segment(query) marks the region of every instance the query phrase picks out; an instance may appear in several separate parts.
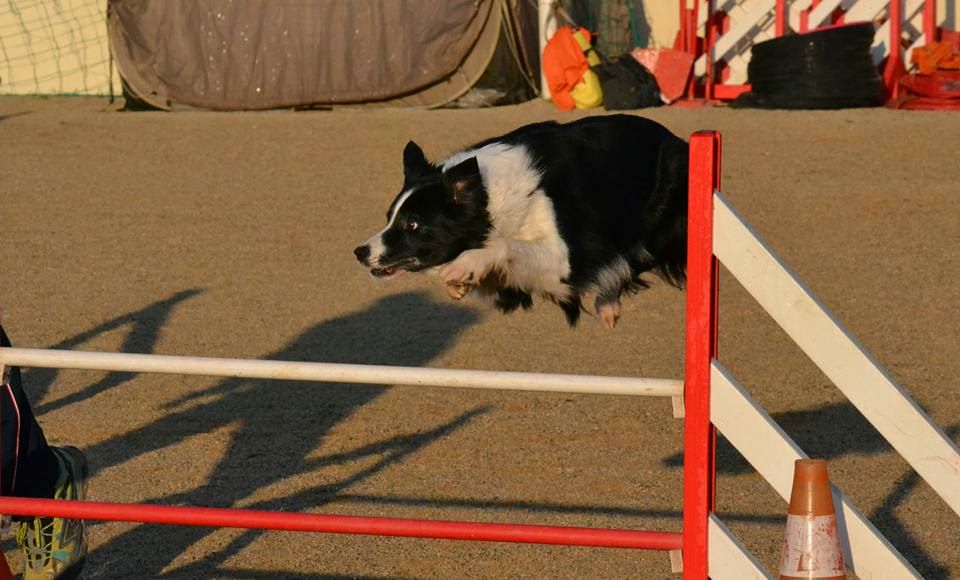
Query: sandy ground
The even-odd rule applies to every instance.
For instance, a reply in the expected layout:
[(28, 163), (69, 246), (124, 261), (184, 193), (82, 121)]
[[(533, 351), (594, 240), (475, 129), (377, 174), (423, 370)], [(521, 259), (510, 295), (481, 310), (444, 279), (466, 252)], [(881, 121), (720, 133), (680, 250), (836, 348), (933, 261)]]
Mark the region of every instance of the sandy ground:
[[(660, 284), (627, 302), (620, 327), (610, 333), (592, 318), (571, 332), (557, 308), (544, 304), (507, 318), (478, 303), (453, 303), (433, 279), (412, 276), (377, 284), (355, 263), (350, 249), (382, 225), (384, 211), (401, 183), (401, 148), (412, 137), (433, 157), (537, 119), (574, 118), (540, 102), (496, 110), (285, 112), (242, 114), (114, 112), (101, 100), (0, 98), (0, 298), (15, 345), (89, 350), (669, 377), (682, 375), (683, 294)], [(92, 464), (91, 499), (372, 515), (679, 530), (681, 422), (671, 417), (669, 400), (313, 384), (31, 369), (24, 378), (49, 439), (82, 447)], [(960, 114), (875, 110), (801, 113), (671, 109), (649, 113), (681, 135), (713, 127), (724, 132), (724, 185), (738, 209), (939, 425), (960, 439), (960, 325), (960, 209)], [(233, 578), (364, 577), (387, 578), (668, 578), (670, 562), (664, 553), (93, 523), (86, 578)], [(957, 517), (880, 437), (730, 277), (723, 274), (720, 358), (811, 455), (828, 458), (833, 479), (925, 576), (932, 578), (960, 577)], [(767, 567), (776, 567), (787, 504), (724, 443), (720, 447), (719, 513)]]

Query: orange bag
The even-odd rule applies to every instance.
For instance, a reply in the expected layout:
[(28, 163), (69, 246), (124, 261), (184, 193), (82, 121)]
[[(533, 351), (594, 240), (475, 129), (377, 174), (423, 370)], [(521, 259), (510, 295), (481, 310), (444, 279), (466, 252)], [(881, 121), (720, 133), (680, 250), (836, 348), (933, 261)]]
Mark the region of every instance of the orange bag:
[(544, 48), (542, 64), (552, 99), (558, 108), (571, 111), (575, 108), (593, 108), (603, 103), (599, 80), (589, 66), (601, 63), (599, 59), (590, 47), (591, 34), (585, 29), (566, 26), (559, 28)]

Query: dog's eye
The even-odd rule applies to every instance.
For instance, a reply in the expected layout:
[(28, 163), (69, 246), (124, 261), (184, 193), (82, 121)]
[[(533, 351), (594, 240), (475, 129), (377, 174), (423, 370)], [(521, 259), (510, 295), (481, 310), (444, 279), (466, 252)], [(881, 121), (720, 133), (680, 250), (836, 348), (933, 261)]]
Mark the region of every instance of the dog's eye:
[(414, 231), (418, 230), (420, 226), (419, 225), (416, 221), (410, 221), (406, 222), (405, 229), (408, 231)]

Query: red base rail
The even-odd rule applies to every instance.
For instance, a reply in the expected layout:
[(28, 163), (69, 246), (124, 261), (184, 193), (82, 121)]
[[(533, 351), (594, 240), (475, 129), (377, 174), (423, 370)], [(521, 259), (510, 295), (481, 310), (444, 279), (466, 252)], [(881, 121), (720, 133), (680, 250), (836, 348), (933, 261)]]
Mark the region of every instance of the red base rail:
[(681, 533), (533, 525), (487, 523), (276, 512), (222, 508), (188, 507), (4, 497), (0, 501), (0, 513), (15, 515), (182, 525), (224, 528), (240, 528), (423, 538), (624, 548), (671, 551), (681, 549)]

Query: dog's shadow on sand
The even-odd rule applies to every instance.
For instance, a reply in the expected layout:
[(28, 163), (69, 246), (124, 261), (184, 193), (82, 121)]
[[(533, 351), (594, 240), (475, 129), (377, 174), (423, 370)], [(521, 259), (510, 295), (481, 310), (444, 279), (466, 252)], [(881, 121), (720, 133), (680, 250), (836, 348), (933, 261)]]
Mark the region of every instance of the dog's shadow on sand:
[[(146, 493), (158, 504), (227, 507), (242, 502), (247, 509), (301, 511), (324, 505), (342, 491), (406, 459), (424, 447), (464, 427), (489, 408), (478, 407), (443, 421), (426, 431), (398, 434), (346, 451), (317, 457), (314, 452), (332, 428), (383, 393), (386, 387), (367, 385), (342, 385), (238, 379), (227, 379), (171, 403), (169, 413), (155, 422), (86, 449), (92, 467), (100, 471), (178, 443), (190, 437), (229, 428), (229, 442), (204, 484), (184, 492), (164, 495)], [(383, 298), (368, 309), (318, 324), (264, 359), (423, 366), (449, 348), (460, 333), (478, 321), (477, 313), (461, 307), (437, 302), (424, 293), (404, 293)], [(98, 547), (87, 563), (93, 576), (158, 578), (172, 561), (214, 531), (206, 528), (139, 526)], [(224, 572), (218, 568), (254, 541), (263, 532), (249, 529), (201, 561), (171, 573), (178, 577), (212, 577)], [(347, 467), (343, 476), (315, 476), (324, 483), (276, 499), (248, 501), (256, 492), (334, 465)]]

